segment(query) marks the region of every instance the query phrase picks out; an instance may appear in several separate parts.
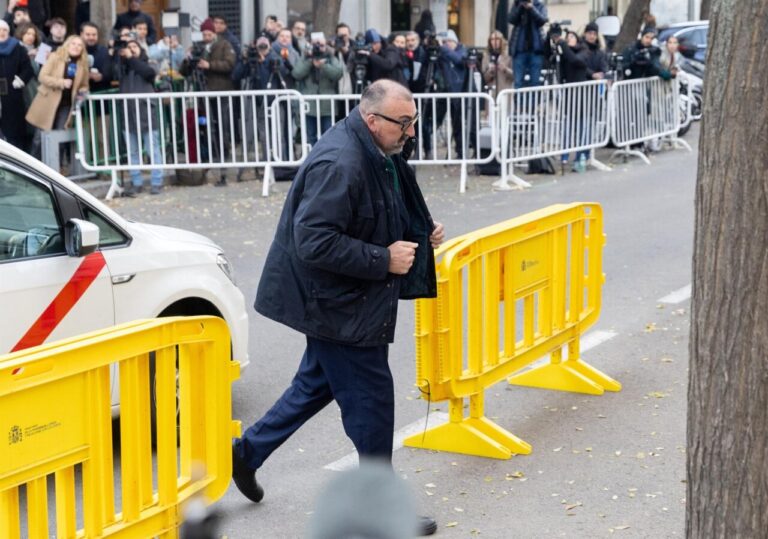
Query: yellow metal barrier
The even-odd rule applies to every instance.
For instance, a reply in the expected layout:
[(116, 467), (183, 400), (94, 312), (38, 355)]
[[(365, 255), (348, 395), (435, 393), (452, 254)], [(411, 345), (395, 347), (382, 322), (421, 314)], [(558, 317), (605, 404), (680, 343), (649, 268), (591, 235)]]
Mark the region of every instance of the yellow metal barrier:
[[(437, 251), (438, 298), (416, 301), (416, 377), (423, 397), (431, 401), (449, 400), (450, 422), (406, 439), (405, 445), (496, 458), (510, 458), (512, 454), (529, 454), (532, 446), (484, 417), (484, 390), (507, 377), (512, 384), (593, 394), (620, 390), (622, 385), (580, 360), (579, 339), (598, 318), (601, 306), (602, 268), (602, 250), (604, 242), (602, 211), (598, 204), (575, 203), (553, 206), (455, 238)], [(550, 364), (518, 372), (549, 353)], [(469, 418), (464, 415), (464, 397), (469, 397)], [(567, 344), (567, 358), (563, 360), (562, 349)]]
[[(0, 429), (7, 439), (0, 443), (0, 538), (21, 537), (23, 507), (27, 507), (25, 537), (178, 537), (182, 503), (199, 492), (212, 501), (224, 494), (231, 479), (231, 437), (239, 435), (240, 423), (231, 419), (231, 382), (239, 377), (239, 363), (230, 360), (230, 337), (225, 321), (214, 317), (164, 318), (134, 322), (0, 357)], [(110, 394), (110, 368), (118, 367), (121, 411), (119, 445), (113, 448)], [(150, 416), (153, 388), (156, 404), (156, 453), (153, 460)], [(116, 472), (113, 467), (113, 451), (119, 449), (121, 492), (115, 493)], [(49, 514), (49, 499), (54, 500), (55, 510)], [(155, 366), (154, 378), (150, 378), (150, 364)], [(49, 522), (55, 522), (55, 530), (49, 530)], [(48, 495), (52, 484), (55, 496)], [(179, 424), (177, 441), (177, 403)]]

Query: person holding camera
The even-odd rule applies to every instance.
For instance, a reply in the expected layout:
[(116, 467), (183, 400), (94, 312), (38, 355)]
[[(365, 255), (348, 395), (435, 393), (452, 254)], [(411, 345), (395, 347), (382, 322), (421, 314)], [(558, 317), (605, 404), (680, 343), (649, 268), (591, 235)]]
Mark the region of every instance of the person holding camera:
[(623, 56), (628, 63), (625, 75), (627, 79), (638, 79), (662, 75), (660, 61), (661, 52), (659, 48), (653, 45), (653, 41), (655, 37), (655, 29), (649, 29), (643, 33), (639, 40), (624, 51)]
[(276, 40), (271, 44), (272, 50), (282, 59), (285, 70), (282, 71), (285, 85), (284, 88), (294, 89), (296, 85), (292, 75), (292, 71), (294, 67), (299, 61), (301, 57), (300, 53), (293, 47), (292, 34), (290, 30), (286, 28), (281, 30), (277, 35)]
[[(129, 164), (142, 164), (142, 158), (139, 151), (139, 139), (146, 154), (151, 151), (151, 164), (158, 165), (164, 163), (160, 143), (159, 119), (157, 113), (157, 105), (155, 101), (142, 99), (136, 104), (129, 101), (126, 110), (126, 115), (123, 119), (124, 134), (128, 150)], [(157, 71), (150, 61), (146, 53), (137, 39), (131, 38), (118, 53), (122, 60), (121, 64), (123, 72), (120, 77), (119, 94), (135, 94), (154, 93), (154, 83)], [(151, 185), (150, 194), (156, 195), (161, 192), (163, 181), (163, 174), (161, 168), (153, 167), (151, 173)], [(136, 169), (130, 170), (131, 186), (127, 194), (140, 193), (143, 189), (143, 179), (140, 171)]]
[[(351, 29), (347, 24), (342, 22), (336, 26), (336, 36), (333, 44), (334, 54), (342, 66), (346, 66), (352, 55)], [(342, 77), (338, 83), (338, 94), (345, 95), (353, 93), (353, 85), (350, 71), (345, 68)], [(341, 120), (341, 117), (336, 119)]]
[[(272, 47), (268, 39), (264, 36), (260, 36), (255, 42), (249, 45), (233, 72), (233, 78), (241, 90), (274, 90), (284, 87), (284, 81), (289, 72), (282, 58)], [(253, 148), (256, 152), (255, 161), (267, 160), (266, 109), (274, 101), (274, 96), (245, 96), (243, 109), (245, 128), (245, 148), (249, 150)], [(255, 147), (254, 134), (255, 127), (258, 147)], [(241, 173), (237, 179), (243, 179)]]
[(380, 34), (375, 29), (371, 28), (366, 31), (365, 36), (365, 41), (366, 45), (370, 45), (370, 49), (364, 48), (357, 51), (358, 55), (366, 56), (368, 60), (368, 67), (367, 80), (371, 83), (381, 79), (386, 79), (395, 81), (406, 87), (408, 86), (403, 71), (405, 63), (400, 51), (396, 46), (385, 44)]
[[(448, 30), (441, 46), (438, 60), (438, 64), (445, 86), (444, 91), (457, 94), (467, 92), (472, 81), (468, 81), (468, 66), (472, 61), (453, 30)], [(450, 108), (452, 132), (456, 147), (455, 158), (462, 159), (464, 155), (464, 139), (463, 134), (465, 118), (462, 117), (462, 99), (453, 97), (450, 101)], [(437, 106), (437, 126), (441, 124), (446, 113), (444, 102), (440, 101)], [(472, 107), (471, 102), (465, 102), (464, 112), (468, 113)], [(476, 66), (477, 57), (475, 49), (474, 61)], [(471, 129), (472, 122), (466, 126)]]
[(506, 41), (503, 35), (500, 31), (496, 30), (490, 34), (488, 41), (487, 52), (482, 58), (481, 69), (484, 80), (490, 91), (491, 96), (495, 99), (501, 91), (513, 88), (514, 84), (512, 65), (512, 59), (508, 54)]
[[(311, 42), (311, 50), (294, 66), (293, 77), (297, 81), (298, 89), (303, 95), (337, 95), (337, 83), (343, 75), (343, 67), (336, 57), (329, 50), (324, 37), (314, 37)], [(319, 136), (331, 127), (332, 122), (330, 101), (315, 102), (311, 104), (306, 118), (308, 142), (313, 145), (317, 142)]]
[(515, 88), (531, 87), (540, 85), (541, 71), (544, 59), (545, 40), (541, 29), (547, 21), (547, 9), (540, 0), (515, 0), (514, 5), (509, 14), (508, 21), (514, 27), (509, 44), (510, 55), (513, 59), (513, 68), (515, 84)]

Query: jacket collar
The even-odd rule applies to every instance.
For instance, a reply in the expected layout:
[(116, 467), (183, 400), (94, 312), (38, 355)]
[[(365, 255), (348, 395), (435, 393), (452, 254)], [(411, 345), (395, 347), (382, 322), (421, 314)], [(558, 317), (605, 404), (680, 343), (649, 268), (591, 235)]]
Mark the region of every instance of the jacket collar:
[(360, 141), (368, 157), (373, 162), (384, 162), (386, 158), (380, 149), (375, 144), (371, 134), (361, 115), (359, 105), (351, 111), (346, 120), (350, 128)]

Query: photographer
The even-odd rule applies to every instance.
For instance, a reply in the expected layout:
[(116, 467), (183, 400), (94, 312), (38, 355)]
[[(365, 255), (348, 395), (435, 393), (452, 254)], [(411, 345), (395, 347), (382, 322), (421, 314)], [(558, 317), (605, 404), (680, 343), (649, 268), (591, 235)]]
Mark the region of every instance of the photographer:
[(182, 64), (181, 69), (182, 75), (187, 76), (193, 75), (195, 70), (201, 71), (203, 76), (202, 83), (204, 87), (195, 89), (206, 91), (225, 91), (234, 90), (234, 84), (231, 75), (235, 65), (236, 55), (230, 43), (224, 39), (218, 39), (211, 19), (207, 19), (200, 25), (203, 39), (201, 46), (194, 46), (188, 51), (188, 55)]
[[(317, 37), (311, 41), (311, 51), (297, 63), (293, 70), (293, 77), (297, 82), (299, 91), (305, 95), (336, 95), (336, 85), (343, 75), (343, 67), (340, 63), (330, 52), (326, 45), (325, 37)], [(310, 144), (315, 144), (319, 136), (331, 127), (331, 103), (325, 100), (319, 103), (315, 102), (310, 106), (307, 118), (307, 137)], [(318, 121), (320, 125), (318, 133)]]
[(642, 34), (641, 38), (634, 44), (630, 46), (624, 51), (623, 56), (625, 60), (628, 64), (625, 73), (627, 79), (637, 79), (658, 76), (661, 74), (660, 58), (661, 52), (659, 48), (653, 45), (653, 40), (655, 37), (655, 31), (651, 29)]
[(507, 44), (502, 33), (498, 31), (493, 31), (489, 37), (488, 42), (487, 53), (483, 57), (481, 70), (483, 75), (484, 81), (491, 91), (490, 93), (495, 100), (501, 91), (513, 88), (514, 82), (512, 67), (512, 59), (507, 52)]
[[(163, 164), (163, 156), (160, 146), (160, 134), (156, 103), (152, 100), (142, 100), (136, 104), (129, 101), (126, 110), (126, 117), (123, 118), (125, 139), (129, 149), (129, 164), (142, 164), (142, 158), (139, 152), (139, 138), (140, 136), (145, 153), (151, 151), (151, 164)], [(156, 70), (150, 63), (146, 54), (137, 39), (130, 39), (126, 46), (121, 48), (119, 53), (122, 59), (123, 72), (120, 77), (119, 94), (141, 94), (154, 92), (154, 81), (157, 74)], [(151, 195), (159, 194), (162, 188), (163, 178), (162, 169), (154, 167), (151, 172)], [(130, 172), (132, 191), (136, 193), (143, 191), (141, 171), (133, 168)]]
[[(342, 66), (346, 66), (352, 54), (351, 31), (350, 27), (344, 23), (339, 23), (336, 27), (336, 36), (333, 45), (334, 54)], [(338, 94), (345, 95), (353, 93), (353, 86), (350, 71), (344, 68), (342, 77), (338, 83)]]
[[(233, 78), (242, 90), (267, 90), (280, 89), (288, 72), (283, 60), (271, 47), (268, 38), (260, 36), (256, 41), (248, 46), (241, 61), (237, 65), (233, 73)], [(265, 97), (253, 96), (244, 97), (244, 112), (246, 148), (254, 148), (254, 123), (256, 127), (259, 148), (256, 148), (256, 161), (266, 160), (266, 108), (274, 101), (274, 96)]]
[(587, 58), (587, 78), (593, 80), (600, 80), (605, 79), (609, 70), (608, 61), (608, 57), (600, 42), (599, 32), (598, 24), (591, 22), (586, 25), (583, 37), (583, 40), (588, 53)]
[[(452, 93), (464, 93), (469, 89), (468, 75), (468, 63), (471, 64), (471, 60), (468, 56), (467, 51), (459, 41), (453, 30), (448, 30), (441, 46), (438, 64), (445, 86), (445, 91)], [(462, 118), (462, 99), (450, 99), (450, 110), (453, 136), (456, 146), (455, 158), (462, 159), (464, 155), (464, 144), (463, 131), (465, 118)], [(437, 121), (438, 127), (442, 122), (446, 110), (438, 102), (437, 113)], [(465, 111), (469, 111), (472, 107), (468, 102), (465, 106)], [(475, 49), (475, 63), (477, 58)]]
[(513, 59), (513, 67), (515, 83), (515, 88), (531, 87), (539, 85), (544, 56), (544, 39), (541, 29), (547, 21), (547, 9), (540, 0), (515, 0), (514, 5), (509, 14), (508, 21), (514, 27), (509, 44), (510, 55)]
[(388, 79), (397, 82), (406, 87), (407, 83), (403, 72), (403, 68), (405, 63), (398, 48), (393, 45), (388, 45), (384, 43), (379, 33), (374, 29), (368, 29), (365, 34), (365, 43), (370, 46), (370, 50), (364, 48), (356, 52), (360, 55), (367, 55), (369, 68), (368, 67), (367, 80), (371, 83), (381, 79)]
[(283, 29), (278, 34), (276, 39), (272, 44), (272, 50), (283, 60), (284, 68), (283, 75), (285, 83), (285, 88), (293, 89), (296, 85), (292, 75), (292, 71), (294, 67), (299, 61), (301, 57), (299, 52), (293, 47), (291, 30)]

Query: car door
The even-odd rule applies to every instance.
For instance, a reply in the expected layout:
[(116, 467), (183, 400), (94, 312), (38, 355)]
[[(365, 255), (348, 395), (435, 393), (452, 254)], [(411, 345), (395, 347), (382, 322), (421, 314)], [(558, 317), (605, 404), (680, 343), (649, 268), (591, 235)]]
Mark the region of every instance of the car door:
[(64, 244), (64, 225), (71, 218), (82, 217), (76, 199), (51, 181), (38, 177), (27, 169), (5, 160), (0, 160), (0, 319), (0, 355), (112, 325), (114, 321), (114, 312), (111, 277), (100, 249), (84, 257), (67, 256)]

